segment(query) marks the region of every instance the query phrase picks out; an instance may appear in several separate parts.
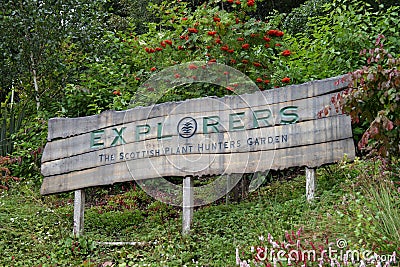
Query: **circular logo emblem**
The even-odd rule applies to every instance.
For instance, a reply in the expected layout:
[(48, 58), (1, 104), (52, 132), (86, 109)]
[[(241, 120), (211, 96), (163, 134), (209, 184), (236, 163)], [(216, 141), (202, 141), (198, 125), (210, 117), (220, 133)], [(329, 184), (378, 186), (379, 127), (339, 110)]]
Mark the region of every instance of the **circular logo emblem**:
[[(247, 76), (238, 70), (223, 64), (199, 61), (195, 61), (172, 66), (159, 71), (152, 76), (138, 88), (131, 103), (135, 106), (149, 107), (142, 111), (147, 112), (147, 119), (152, 120), (163, 115), (162, 108), (168, 108), (164, 111), (170, 111), (171, 119), (164, 122), (165, 126), (177, 127), (174, 135), (168, 132), (170, 138), (163, 138), (162, 133), (163, 125), (157, 124), (139, 132), (146, 135), (152, 128), (153, 137), (156, 132), (159, 139), (151, 138), (138, 142), (127, 143), (123, 145), (124, 154), (141, 156), (125, 161), (132, 179), (149, 195), (162, 202), (181, 207), (185, 205), (191, 207), (206, 205), (219, 199), (230, 192), (248, 170), (247, 165), (258, 170), (261, 162), (272, 164), (274, 155), (264, 154), (263, 152), (250, 154), (241, 152), (242, 148), (236, 147), (234, 140), (239, 140), (237, 132), (226, 131), (223, 135), (218, 134), (195, 136), (199, 126), (199, 133), (201, 125), (194, 119), (192, 114), (198, 114), (199, 118), (206, 115), (210, 112), (217, 112), (214, 108), (236, 114), (238, 107), (253, 109), (249, 102), (249, 94), (256, 93), (261, 98), (257, 100), (257, 105), (268, 105), (268, 95), (262, 94), (257, 85)], [(217, 85), (228, 90), (236, 95), (222, 98), (211, 98), (196, 101), (205, 101), (207, 105), (198, 107), (194, 110), (191, 101), (176, 102), (174, 105), (166, 104), (157, 105), (159, 99), (163, 98), (167, 89), (194, 84), (202, 84)], [(192, 176), (196, 177), (218, 173), (219, 177), (201, 186), (189, 186), (193, 192), (193, 202), (183, 204), (183, 185), (175, 184), (164, 178), (172, 173), (181, 176)], [(264, 182), (266, 174), (254, 173), (249, 186), (250, 192), (256, 189)], [(129, 115), (124, 122), (130, 123), (134, 120), (134, 116)], [(232, 109), (230, 104), (235, 98), (238, 102)], [(242, 132), (244, 142), (249, 136), (247, 132)], [(261, 169), (270, 170), (269, 166), (262, 165)], [(172, 79), (178, 73), (182, 78)], [(196, 91), (198, 87), (193, 86), (188, 88)], [(140, 172), (150, 179), (140, 177)], [(251, 133), (256, 134), (257, 129)], [(152, 97), (147, 97), (149, 93)], [(191, 137), (193, 142), (189, 142)]]
[(184, 138), (189, 138), (193, 136), (196, 133), (197, 129), (197, 123), (195, 119), (191, 117), (186, 117), (182, 119), (181, 119), (178, 124), (177, 129), (179, 136), (183, 137)]

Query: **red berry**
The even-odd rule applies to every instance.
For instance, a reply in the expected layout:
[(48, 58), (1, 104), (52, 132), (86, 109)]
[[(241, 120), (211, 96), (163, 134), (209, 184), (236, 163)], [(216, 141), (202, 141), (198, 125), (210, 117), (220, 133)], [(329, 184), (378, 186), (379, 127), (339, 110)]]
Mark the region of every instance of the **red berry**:
[(285, 50), (281, 53), (282, 55), (283, 56), (290, 56), (291, 53), (290, 50)]

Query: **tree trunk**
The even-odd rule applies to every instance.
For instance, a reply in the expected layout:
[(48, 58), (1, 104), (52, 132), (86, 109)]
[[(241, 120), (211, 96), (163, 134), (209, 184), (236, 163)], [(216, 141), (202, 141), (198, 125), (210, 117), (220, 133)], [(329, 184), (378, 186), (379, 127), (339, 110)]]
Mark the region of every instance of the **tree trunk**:
[(33, 55), (33, 53), (32, 51), (30, 55), (32, 66), (32, 73), (34, 86), (35, 94), (35, 98), (37, 110), (38, 111), (40, 107), (40, 102), (39, 91), (37, 79), (37, 75), (36, 70), (35, 63)]

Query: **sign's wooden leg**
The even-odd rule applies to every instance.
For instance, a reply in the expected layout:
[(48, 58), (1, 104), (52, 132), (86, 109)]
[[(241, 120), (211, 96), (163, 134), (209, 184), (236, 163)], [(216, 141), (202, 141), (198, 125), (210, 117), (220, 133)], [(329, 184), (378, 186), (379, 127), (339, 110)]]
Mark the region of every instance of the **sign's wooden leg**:
[(306, 166), (306, 198), (308, 202), (311, 202), (314, 198), (315, 189), (316, 181), (316, 175), (315, 168), (307, 168)]
[(84, 216), (85, 196), (85, 192), (82, 188), (81, 190), (76, 190), (74, 193), (74, 212), (73, 231), (73, 235), (75, 236), (79, 236), (83, 234), (84, 226)]
[(188, 176), (184, 178), (183, 183), (183, 204), (182, 231), (183, 235), (185, 235), (189, 234), (193, 218), (193, 207), (194, 203), (193, 198), (193, 178), (192, 176)]

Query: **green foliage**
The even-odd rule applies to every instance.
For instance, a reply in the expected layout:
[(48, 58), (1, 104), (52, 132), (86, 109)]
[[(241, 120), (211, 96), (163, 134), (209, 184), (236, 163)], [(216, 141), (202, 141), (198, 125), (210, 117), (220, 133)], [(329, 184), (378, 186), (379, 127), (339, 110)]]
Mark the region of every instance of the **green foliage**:
[(8, 190), (11, 186), (11, 182), (16, 181), (20, 181), (20, 178), (16, 177), (14, 173), (12, 173), (12, 167), (14, 163), (18, 160), (12, 157), (15, 148), (15, 137), (19, 131), (20, 131), (25, 114), (25, 108), (22, 103), (14, 103), (14, 92), (11, 92), (11, 97), (10, 104), (7, 104), (8, 100), (0, 106), (0, 170), (0, 189)]
[[(14, 195), (16, 191), (0, 194), (0, 249), (3, 253), (0, 259), (0, 266), (35, 266), (39, 265), (96, 266), (107, 263), (124, 266), (197, 266), (234, 266), (236, 262), (235, 248), (239, 248), (241, 260), (252, 258), (251, 246), (260, 246), (259, 236), (263, 236), (266, 245), (269, 232), (274, 237), (274, 241), (288, 241), (287, 232), (291, 240), (301, 226), (301, 244), (310, 248), (309, 240), (316, 246), (333, 246), (339, 238), (346, 239), (348, 249), (372, 250), (379, 254), (391, 254), (399, 246), (395, 230), (385, 231), (390, 224), (398, 228), (398, 185), (387, 181), (400, 181), (398, 162), (394, 162), (389, 171), (382, 172), (380, 163), (356, 159), (352, 164), (344, 162), (318, 170), (316, 199), (312, 204), (308, 204), (304, 195), (305, 176), (298, 176), (289, 180), (275, 180), (254, 192), (249, 199), (233, 205), (211, 205), (195, 210), (192, 235), (182, 238), (180, 214), (178, 210), (153, 200), (141, 189), (132, 189), (121, 195), (105, 195), (97, 201), (89, 203), (85, 215), (85, 236), (80, 238), (70, 236), (72, 229), (72, 215), (73, 211), (71, 194), (47, 197), (42, 201), (37, 192), (25, 190), (24, 194)], [(111, 241), (144, 242), (143, 246), (102, 246), (93, 241)], [(371, 187), (381, 183), (388, 189), (387, 196), (382, 187)]]
[[(281, 25), (283, 16), (275, 13), (267, 23), (251, 17), (268, 2), (264, 1), (234, 3), (214, 1), (208, 5), (193, 8), (195, 3), (172, 1), (151, 5), (148, 12), (155, 20), (134, 33), (131, 27), (136, 23), (132, 6), (143, 2), (110, 1), (105, 5), (114, 13), (106, 19), (112, 31), (91, 31), (91, 21), (98, 22), (100, 2), (85, 5), (75, 0), (77, 11), (68, 31), (59, 28), (60, 14), (70, 15), (71, 6), (67, 5), (65, 14), (58, 4), (35, 6), (35, 1), (27, 1), (22, 9), (7, 1), (1, 4), (1, 28), (5, 30), (0, 38), (1, 56), (1, 99), (3, 103), (13, 85), (21, 99), (35, 99), (32, 68), (36, 70), (40, 101), (48, 113), (32, 116), (35, 112), (30, 108), (21, 128), (9, 135), (15, 150), (10, 157), (0, 158), (1, 174), (0, 185), (11, 189), (0, 193), (0, 266), (96, 266), (108, 264), (123, 266), (197, 266), (231, 266), (235, 264), (235, 251), (238, 247), (250, 252), (250, 246), (259, 244), (258, 237), (270, 233), (278, 240), (286, 240), (284, 234), (303, 226), (305, 238), (322, 243), (345, 237), (351, 249), (373, 249), (379, 252), (391, 252), (399, 247), (398, 187), (388, 181), (398, 181), (399, 165), (395, 160), (390, 174), (374, 163), (359, 160), (319, 169), (317, 199), (310, 205), (304, 197), (304, 175), (287, 181), (273, 181), (252, 194), (249, 199), (234, 205), (210, 205), (196, 210), (192, 236), (182, 237), (179, 210), (153, 200), (143, 190), (133, 189), (123, 194), (111, 196), (109, 191), (94, 191), (96, 201), (89, 202), (86, 213), (85, 238), (72, 237), (72, 202), (70, 194), (42, 198), (37, 194), (40, 183), (40, 155), (46, 139), (47, 116), (85, 116), (109, 109), (122, 110), (130, 105), (140, 87), (152, 74), (175, 64), (197, 60), (223, 63), (241, 70), (263, 89), (285, 85), (281, 78), (290, 77), (293, 84), (338, 75), (362, 67), (366, 58), (370, 60), (352, 89), (361, 97), (356, 110), (362, 110), (357, 116), (366, 124), (357, 126), (362, 130), (374, 122), (381, 135), (376, 148), (388, 146), (386, 150), (395, 156), (398, 142), (398, 76), (398, 52), (400, 47), (398, 7), (372, 9), (361, 1), (335, 1), (326, 5), (320, 16), (314, 16), (304, 24), (308, 30), (291, 35), (278, 31), (267, 33)], [(209, 95), (223, 95), (232, 93), (223, 88), (194, 86), (164, 92), (159, 101), (170, 101)], [(96, 245), (95, 241), (152, 241), (143, 247), (107, 247)], [(371, 42), (379, 34), (385, 34), (385, 50), (369, 50)], [(293, 21), (304, 21), (305, 15), (314, 12), (304, 7), (301, 14), (291, 14)], [(2, 127), (9, 128), (11, 120), (9, 115)], [(259, 18), (270, 12), (269, 8), (258, 14)], [(76, 18), (82, 19), (87, 28), (76, 22)], [(33, 42), (24, 43), (26, 35), (32, 38)], [(284, 50), (290, 50), (290, 56), (281, 55)], [(145, 92), (144, 97), (151, 98), (151, 92)], [(365, 48), (367, 53), (358, 54)]]
[[(289, 76), (291, 70), (287, 68), (286, 62), (290, 60), (291, 51), (286, 49), (282, 38), (284, 33), (276, 29), (279, 19), (272, 20), (268, 23), (248, 17), (248, 13), (256, 8), (247, 4), (239, 5), (232, 3), (230, 11), (222, 10), (219, 6), (207, 5), (202, 6), (193, 11), (188, 8), (186, 3), (177, 1), (170, 1), (159, 4), (151, 4), (149, 9), (159, 21), (148, 24), (148, 32), (140, 35), (136, 35), (132, 33), (108, 33), (104, 35), (104, 45), (109, 52), (100, 56), (96, 55), (95, 59), (70, 46), (70, 52), (78, 57), (71, 64), (85, 66), (73, 82), (66, 86), (62, 114), (69, 116), (79, 116), (99, 113), (107, 109), (125, 109), (132, 101), (136, 101), (135, 96), (151, 99), (156, 98), (158, 102), (175, 101), (212, 95), (220, 96), (230, 94), (229, 90), (208, 85), (201, 85), (195, 84), (171, 89), (156, 96), (147, 90), (137, 92), (138, 88), (153, 74), (176, 64), (195, 61), (216, 62), (226, 64), (240, 70), (251, 78), (262, 90), (295, 82), (289, 78), (282, 79)], [(170, 79), (179, 79), (181, 73), (177, 73)], [(235, 90), (234, 84), (230, 90)], [(143, 105), (147, 103), (134, 103)], [(221, 76), (229, 75), (221, 73)]]
[(325, 4), (331, 2), (327, 0), (308, 0), (303, 4), (299, 7), (292, 9), (290, 13), (284, 18), (283, 26), (290, 34), (294, 35), (297, 33), (307, 33), (310, 31), (310, 27), (307, 21), (313, 17), (322, 16), (327, 11), (324, 7)]
[(349, 227), (353, 229), (357, 246), (372, 247), (379, 253), (389, 253), (398, 250), (400, 247), (399, 237), (400, 233), (400, 227), (399, 223), (400, 215), (399, 201), (400, 193), (398, 186), (399, 179), (398, 160), (396, 160), (389, 165), (385, 165), (378, 159), (367, 161), (361, 161), (357, 159), (352, 163), (341, 163), (338, 169), (345, 176), (353, 180), (351, 186), (344, 191), (347, 192), (343, 198), (342, 207), (337, 210), (338, 214), (343, 218), (350, 214), (348, 221)]
[[(54, 247), (58, 247), (59, 240), (64, 238), (64, 232), (61, 227), (68, 227), (70, 221), (67, 216), (68, 212), (65, 208), (55, 210), (45, 205), (34, 197), (37, 195), (20, 195), (16, 196), (6, 195), (3, 193), (0, 197), (0, 249), (2, 253), (0, 260), (0, 266), (33, 266), (45, 263), (52, 264), (65, 262), (60, 259), (55, 257), (56, 251), (49, 251), (46, 244), (51, 240), (53, 242)], [(72, 209), (69, 209), (70, 214)]]
[[(123, 194), (119, 194), (114, 196), (103, 195), (103, 200), (98, 203), (97, 206), (89, 210), (86, 214), (86, 227), (89, 228), (96, 229), (97, 234), (107, 236), (111, 233), (113, 238), (122, 238), (127, 235), (131, 231), (140, 228), (148, 221), (161, 224), (167, 220), (177, 216), (177, 211), (172, 207), (164, 203), (158, 201), (154, 201), (146, 192), (138, 188), (135, 187)], [(98, 224), (103, 226), (99, 231), (97, 228)]]
[(6, 156), (12, 154), (14, 150), (14, 146), (12, 138), (15, 133), (18, 132), (21, 126), (25, 113), (24, 107), (20, 107), (23, 105), (16, 103), (12, 100), (11, 104), (5, 104), (0, 107), (0, 126), (1, 124), (0, 133), (0, 156)]
[(35, 102), (38, 109), (46, 110), (53, 110), (60, 94), (60, 89), (69, 77), (68, 64), (63, 63), (63, 45), (68, 39), (88, 50), (99, 29), (100, 15), (99, 6), (102, 1), (93, 1), (86, 3), (77, 0), (65, 2), (43, 1), (39, 2), (31, 0), (19, 1), (1, 1), (0, 6), (0, 27), (2, 31), (0, 38), (0, 48), (2, 52), (0, 56), (0, 90), (2, 95), (9, 92), (14, 88), (21, 99)]
[[(338, 9), (336, 8), (345, 5), (347, 6), (352, 4), (351, 1), (339, 1), (317, 0), (308, 0), (299, 7), (293, 8), (290, 12), (285, 18), (283, 25), (286, 30), (291, 34), (302, 33), (311, 34), (311, 29), (310, 25), (308, 21), (316, 17), (326, 16), (332, 10), (340, 11), (345, 13), (347, 10)], [(362, 3), (366, 8), (369, 7), (372, 12), (376, 12), (394, 6), (399, 6), (400, 4), (399, 2), (390, 0), (366, 0)], [(329, 5), (325, 5), (329, 3)]]
[[(118, 233), (123, 235), (125, 231), (122, 231), (128, 228), (133, 227), (137, 227), (144, 220), (143, 213), (137, 210), (128, 210), (124, 211), (109, 211), (105, 213), (97, 213), (88, 212), (87, 215), (86, 226), (90, 228), (95, 228), (101, 225), (101, 227), (97, 233), (105, 235), (113, 232)], [(118, 235), (115, 236), (118, 237)]]
[(154, 17), (153, 13), (148, 10), (148, 4), (159, 4), (162, 0), (143, 1), (145, 0), (134, 1), (122, 0), (110, 0), (105, 3), (104, 8), (108, 12), (107, 20), (106, 24), (108, 29), (114, 32), (122, 31), (127, 32), (133, 30), (137, 33), (141, 34), (145, 33), (148, 29), (146, 23), (153, 22), (157, 22), (157, 17)]
[(368, 206), (369, 214), (374, 214), (372, 222), (377, 231), (373, 233), (377, 235), (375, 240), (381, 240), (381, 247), (382, 251), (389, 251), (400, 247), (400, 193), (392, 182), (383, 180), (379, 172), (374, 178), (378, 180), (374, 183), (370, 183), (371, 177), (367, 177), (368, 179), (365, 184), (367, 195), (374, 200), (370, 202)]
[(9, 167), (12, 163), (12, 160), (8, 157), (6, 157), (0, 156), (0, 190), (8, 190), (10, 187), (11, 182), (20, 180), (19, 178), (11, 175), (11, 171)]
[(308, 21), (307, 26), (310, 30), (307, 32), (298, 33), (286, 39), (292, 50), (296, 52), (288, 63), (291, 74), (296, 80), (300, 82), (331, 77), (349, 72), (362, 67), (364, 63), (364, 59), (359, 56), (360, 51), (371, 46), (378, 34), (384, 34), (387, 38), (387, 48), (389, 52), (394, 54), (400, 49), (398, 7), (392, 7), (374, 12), (371, 6), (361, 1), (335, 1), (325, 5), (326, 11), (326, 15), (313, 17)]
[(12, 140), (15, 151), (10, 155), (11, 161), (8, 166), (12, 172), (12, 175), (20, 178), (20, 184), (28, 185), (33, 189), (38, 190), (42, 181), (42, 177), (40, 170), (41, 155), (46, 141), (47, 133), (47, 121), (41, 118), (35, 117), (37, 118), (27, 118), (24, 122), (22, 127), (12, 136)]
[(57, 252), (57, 256), (62, 259), (63, 258), (67, 259), (70, 258), (85, 258), (91, 255), (96, 248), (96, 243), (92, 240), (90, 240), (84, 237), (80, 236), (81, 237), (68, 237), (64, 239), (59, 241), (58, 245), (59, 249)]

